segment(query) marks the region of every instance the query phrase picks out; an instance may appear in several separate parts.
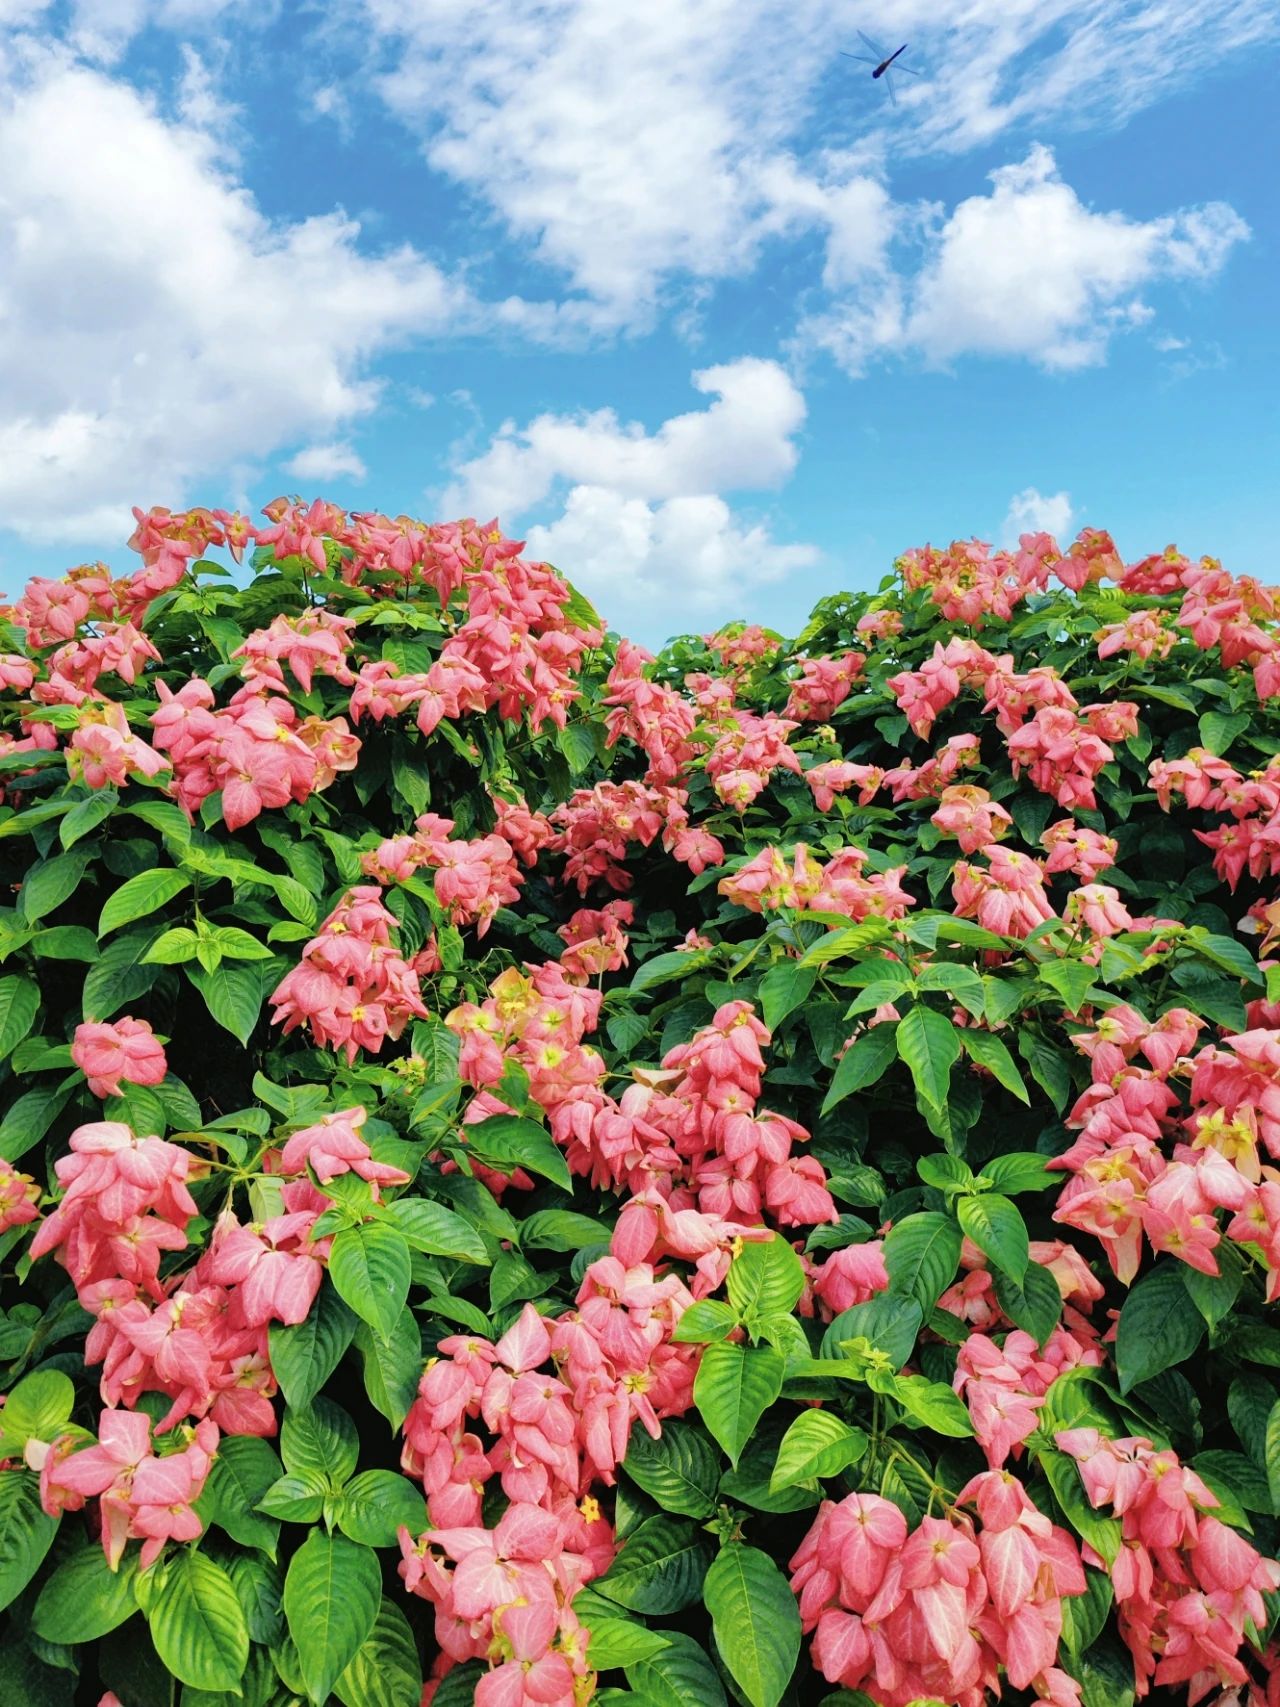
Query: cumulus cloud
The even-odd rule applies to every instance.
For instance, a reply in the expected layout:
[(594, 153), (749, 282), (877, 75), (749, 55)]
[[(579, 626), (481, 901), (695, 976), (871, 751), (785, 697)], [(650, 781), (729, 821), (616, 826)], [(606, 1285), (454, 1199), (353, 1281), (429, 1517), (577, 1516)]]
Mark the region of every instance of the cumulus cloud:
[(1069, 494), (1065, 491), (1046, 496), (1030, 485), (1012, 498), (1000, 531), (1000, 543), (1007, 548), (1015, 546), (1021, 534), (1043, 532), (1051, 534), (1060, 543), (1069, 538), (1074, 514)]
[(366, 479), (367, 471), (364, 461), (351, 445), (345, 442), (331, 442), (306, 447), (291, 458), (285, 465), (287, 472), (303, 482), (323, 482), (345, 477), (360, 481)]
[(137, 91), (96, 71), (46, 62), (30, 81), (7, 90), (0, 130), (0, 521), (32, 539), (92, 539), (127, 522), (130, 502), (182, 502), (194, 483), (301, 442), (328, 445), (335, 430), (371, 410), (379, 394), (368, 364), (386, 349), (465, 318), (467, 300), (436, 267), (408, 246), (374, 256), (361, 252), (358, 225), (339, 212), (294, 223), (272, 222), (221, 163), (215, 142), (196, 129), (171, 124)]
[(786, 371), (774, 361), (746, 358), (694, 372), (693, 388), (715, 399), (707, 408), (673, 416), (650, 435), (639, 423), (622, 423), (611, 408), (573, 415), (544, 413), (521, 428), (507, 421), (482, 455), (461, 465), (445, 506), (468, 514), (523, 514), (546, 496), (556, 482), (610, 488), (625, 497), (666, 498), (726, 490), (756, 489), (781, 483), (793, 471), (798, 454), (794, 439), (806, 416), (804, 397)]
[[(728, 609), (746, 585), (777, 578), (818, 560), (814, 547), (775, 541), (766, 522), (737, 517), (722, 494), (759, 491), (785, 482), (797, 463), (796, 437), (806, 416), (804, 395), (777, 362), (745, 358), (696, 372), (691, 383), (712, 400), (705, 408), (671, 417), (651, 433), (638, 423), (623, 423), (611, 408), (574, 415), (543, 413), (522, 427), (507, 421), (482, 454), (461, 464), (441, 506), (448, 513), (499, 515), (508, 527), (522, 526), (532, 511), (540, 518), (528, 531), (529, 548), (536, 556), (572, 565), (573, 576), (612, 619), (637, 615), (651, 630), (667, 597), (705, 613)], [(550, 521), (541, 519), (550, 503), (560, 511)]]
[(1143, 221), (1086, 206), (1061, 176), (1051, 150), (1036, 144), (1023, 160), (990, 173), (991, 191), (965, 199), (937, 222), (925, 241), (923, 260), (913, 275), (879, 268), (874, 289), (811, 318), (806, 334), (855, 372), (879, 349), (914, 350), (936, 364), (967, 355), (1022, 358), (1054, 370), (1076, 369), (1104, 361), (1113, 335), (1150, 321), (1153, 311), (1141, 293), (1170, 281), (1208, 281), (1221, 270), (1235, 246), (1249, 237), (1247, 224), (1225, 203), (1211, 203)]

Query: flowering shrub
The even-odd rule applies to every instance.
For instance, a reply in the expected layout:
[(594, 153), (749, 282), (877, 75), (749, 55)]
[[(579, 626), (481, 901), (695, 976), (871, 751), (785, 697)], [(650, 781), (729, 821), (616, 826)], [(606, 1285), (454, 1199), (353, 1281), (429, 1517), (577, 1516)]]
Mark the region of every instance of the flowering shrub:
[(438, 526), (279, 500), (262, 527), (224, 511), (138, 512), (132, 574), (91, 565), (27, 585), (0, 633), (0, 854), (12, 904), (0, 912), (0, 1701), (142, 1707), (315, 1707), (525, 1707), (1048, 1703), (1116, 1707), (1143, 1697), (1280, 1707), (1280, 956), (1280, 628), (1269, 590), (1172, 550), (1126, 566), (1105, 534), (907, 552), (876, 593), (825, 600), (797, 642), (741, 625), (650, 654), (611, 633), (571, 586), (491, 526)]

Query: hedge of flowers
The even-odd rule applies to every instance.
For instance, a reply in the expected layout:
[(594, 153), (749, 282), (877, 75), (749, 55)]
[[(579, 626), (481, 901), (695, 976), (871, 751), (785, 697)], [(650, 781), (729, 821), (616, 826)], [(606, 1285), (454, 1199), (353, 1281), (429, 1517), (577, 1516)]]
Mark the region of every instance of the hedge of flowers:
[(612, 633), (571, 585), (492, 526), (437, 525), (280, 499), (261, 525), (227, 511), (138, 512), (131, 574), (93, 564), (32, 582), (0, 615), (0, 1304), (0, 1700), (38, 1707), (324, 1707), (680, 1707), (1027, 1703), (1119, 1707), (1143, 1697), (1280, 1707), (1280, 950), (1280, 635), (1276, 594), (1175, 548), (1125, 564), (1106, 533), (908, 551), (876, 592), (824, 600), (797, 641), (742, 624), (650, 654)]

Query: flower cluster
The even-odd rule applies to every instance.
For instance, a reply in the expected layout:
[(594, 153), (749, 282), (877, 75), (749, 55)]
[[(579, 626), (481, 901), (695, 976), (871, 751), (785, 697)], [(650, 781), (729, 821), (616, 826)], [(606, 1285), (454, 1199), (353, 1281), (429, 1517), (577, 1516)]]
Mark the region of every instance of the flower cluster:
[[(497, 1344), (472, 1336), (448, 1337), (427, 1369), (405, 1424), (404, 1468), (423, 1481), (433, 1528), (419, 1538), (401, 1531), (402, 1575), (409, 1590), (433, 1602), (444, 1667), (472, 1658), (488, 1658), (494, 1667), (476, 1690), (479, 1702), (572, 1701), (573, 1678), (586, 1673), (585, 1644), (570, 1606), (576, 1590), (608, 1567), (614, 1552), (613, 1532), (590, 1488), (612, 1483), (636, 1419), (656, 1438), (662, 1417), (682, 1415), (691, 1402), (696, 1348), (672, 1344), (671, 1334), (693, 1298), (675, 1274), (659, 1278), (648, 1264), (625, 1265), (613, 1254), (588, 1266), (573, 1311), (548, 1322), (529, 1304)], [(493, 1478), (511, 1503), (495, 1529), (482, 1527), (482, 1495)]]
[(83, 1023), (77, 1027), (71, 1049), (72, 1060), (86, 1076), (91, 1093), (101, 1098), (121, 1096), (123, 1082), (145, 1086), (162, 1084), (168, 1069), (162, 1045), (146, 1021), (126, 1017), (113, 1023)]
[(350, 1063), (361, 1048), (377, 1052), (385, 1038), (397, 1039), (413, 1017), (425, 1017), (417, 972), (395, 949), (390, 934), (397, 921), (383, 904), (378, 886), (359, 886), (349, 891), (304, 948), (300, 963), (286, 975), (271, 996), (276, 1024), (283, 1022), (285, 1034), (305, 1024), (318, 1045), (343, 1051)]
[(59, 1436), (30, 1455), (40, 1472), (41, 1503), (49, 1516), (82, 1509), (87, 1498), (98, 1497), (103, 1551), (112, 1570), (118, 1567), (129, 1538), (142, 1540), (140, 1563), (144, 1570), (156, 1560), (168, 1541), (188, 1542), (203, 1532), (203, 1523), (193, 1508), (202, 1493), (219, 1440), (218, 1425), (207, 1419), (183, 1431), (184, 1444), (160, 1456), (154, 1450), (149, 1419), (143, 1414), (112, 1410), (101, 1412), (97, 1441), (84, 1446), (74, 1433)]
[(405, 881), (421, 868), (434, 870), (434, 896), (451, 924), (458, 926), (476, 925), (478, 938), (485, 934), (499, 908), (516, 900), (523, 878), (512, 843), (501, 833), (468, 840), (451, 838), (454, 822), (429, 812), (416, 819), (414, 835), (385, 839), (375, 851), (362, 856), (365, 873), (384, 885)]
[[(813, 1631), (813, 1662), (830, 1683), (865, 1692), (881, 1707), (905, 1707), (922, 1698), (945, 1700), (957, 1707), (983, 1707), (990, 1691), (999, 1694), (1002, 1669), (1011, 1687), (1030, 1690), (1056, 1707), (1077, 1707), (1080, 1686), (1056, 1666), (1064, 1596), (1081, 1595), (1086, 1585), (1081, 1558), (1071, 1537), (1040, 1513), (1015, 1479), (993, 1471), (977, 1476), (963, 1489), (949, 1518), (926, 1517), (911, 1534), (900, 1508), (874, 1493), (854, 1493), (837, 1503), (825, 1502), (789, 1567), (805, 1630)], [(960, 1508), (974, 1505), (979, 1523)]]
[[(1220, 1503), (1204, 1482), (1169, 1449), (1160, 1450), (1144, 1437), (1108, 1439), (1091, 1427), (1059, 1431), (1056, 1444), (1076, 1460), (1085, 1492), (1094, 1508), (1109, 1507), (1122, 1522), (1123, 1542), (1109, 1569), (1118, 1607), (1120, 1633), (1133, 1657), (1137, 1693), (1144, 1696), (1152, 1686), (1191, 1684), (1190, 1699), (1199, 1700), (1213, 1687), (1249, 1683), (1249, 1674), (1238, 1655), (1246, 1640), (1246, 1625), (1265, 1630), (1269, 1619), (1261, 1596), (1280, 1590), (1280, 1563), (1262, 1558), (1248, 1541), (1213, 1515)], [(1091, 1563), (1102, 1566), (1099, 1557), (1087, 1554)]]
[[(1191, 1054), (1203, 1023), (1186, 1009), (1168, 1009), (1154, 1025), (1129, 1005), (1118, 1005), (1099, 1016), (1094, 1031), (1075, 1035), (1075, 1043), (1090, 1058), (1093, 1082), (1069, 1112), (1065, 1123), (1079, 1134), (1073, 1146), (1050, 1164), (1071, 1172), (1054, 1212), (1056, 1221), (1097, 1236), (1117, 1277), (1127, 1285), (1139, 1271), (1144, 1243), (1212, 1276), (1220, 1273), (1216, 1250), (1224, 1234), (1216, 1212), (1230, 1211), (1226, 1237), (1260, 1244), (1271, 1259), (1277, 1254), (1271, 1193), (1260, 1182), (1258, 1105), (1270, 1082), (1265, 1064), (1271, 1056), (1280, 1069), (1280, 1047), (1270, 1029), (1239, 1035)], [(1175, 1119), (1181, 1097), (1170, 1079), (1190, 1072), (1192, 1114)], [(1174, 1142), (1171, 1160), (1160, 1146), (1181, 1129), (1185, 1142)], [(1280, 1152), (1280, 1125), (1273, 1130), (1272, 1142)]]
[[(223, 820), (232, 831), (254, 820), (265, 810), (307, 800), (312, 793), (329, 787), (338, 775), (356, 768), (361, 745), (342, 718), (302, 717), (284, 690), (284, 679), (249, 661), (245, 669), (250, 678), (231, 698), (225, 709), (215, 709), (214, 692), (206, 681), (194, 677), (175, 693), (158, 681), (159, 708), (152, 716), (153, 746), (168, 755), (173, 771), (172, 793), (191, 818), (210, 796), (220, 791)], [(298, 669), (313, 658), (310, 652), (298, 651)]]
[(866, 873), (867, 855), (856, 847), (844, 848), (823, 864), (804, 843), (796, 844), (789, 862), (780, 848), (767, 847), (718, 884), (719, 893), (753, 913), (769, 912), (782, 908), (844, 914), (856, 922), (872, 917), (900, 920), (916, 900), (904, 889), (905, 866)]

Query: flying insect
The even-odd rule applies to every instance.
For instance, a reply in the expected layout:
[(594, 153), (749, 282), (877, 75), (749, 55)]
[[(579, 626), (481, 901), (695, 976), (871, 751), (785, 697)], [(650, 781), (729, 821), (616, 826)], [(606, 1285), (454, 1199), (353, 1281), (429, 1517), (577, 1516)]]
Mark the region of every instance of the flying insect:
[(909, 44), (905, 43), (892, 53), (888, 53), (862, 31), (858, 30), (858, 35), (873, 57), (842, 52), (842, 56), (873, 67), (871, 75), (874, 81), (883, 79), (892, 103), (897, 105), (892, 74), (902, 70), (915, 77), (920, 73), (904, 63), (899, 63)]

